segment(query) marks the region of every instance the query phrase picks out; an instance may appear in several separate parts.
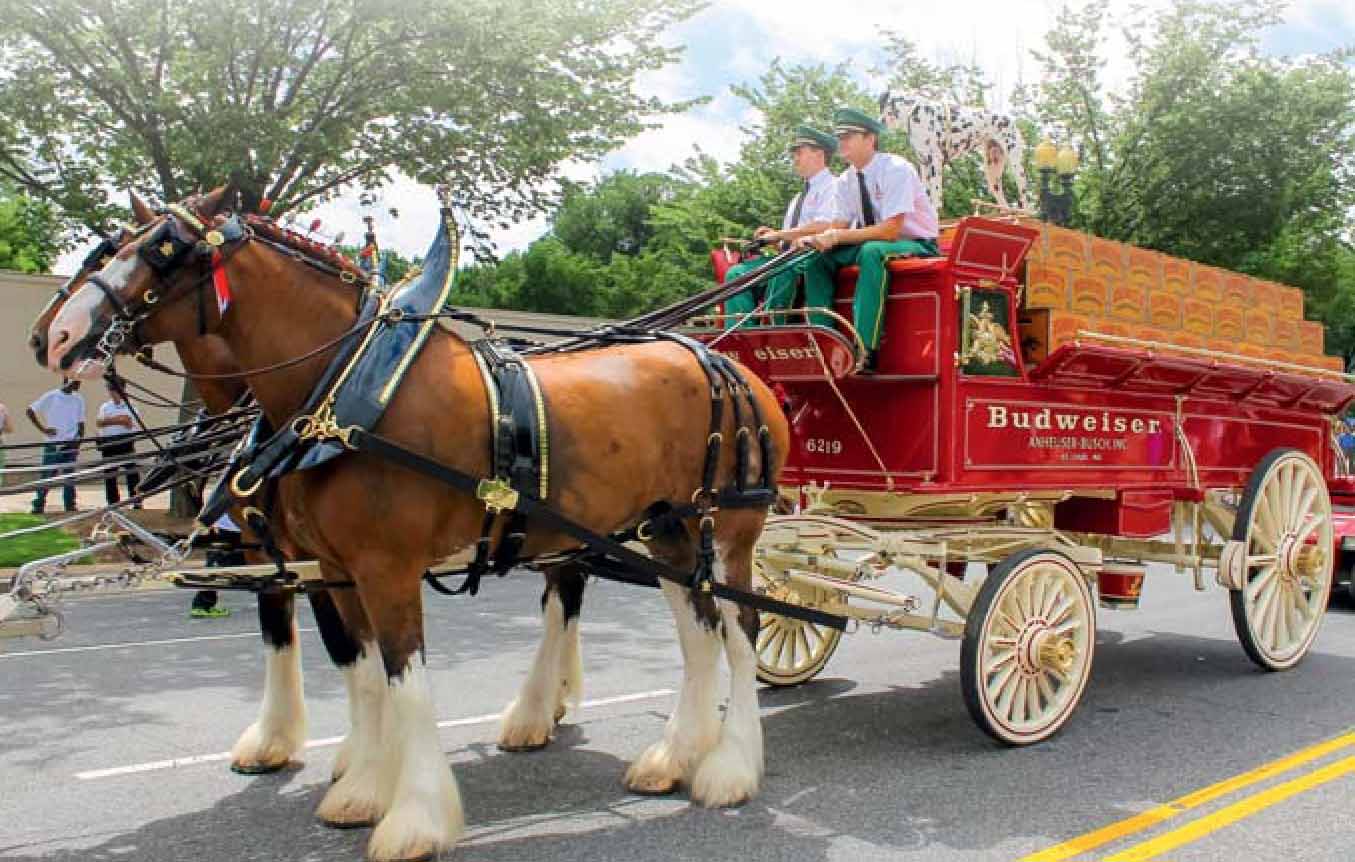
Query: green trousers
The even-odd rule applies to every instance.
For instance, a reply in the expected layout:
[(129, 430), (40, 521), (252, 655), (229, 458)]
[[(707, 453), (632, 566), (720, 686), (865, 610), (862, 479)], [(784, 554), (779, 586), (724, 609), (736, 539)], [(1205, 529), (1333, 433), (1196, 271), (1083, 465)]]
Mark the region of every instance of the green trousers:
[[(940, 256), (934, 239), (915, 240), (911, 239), (892, 242), (873, 241), (858, 245), (838, 246), (825, 253), (813, 255), (796, 268), (805, 278), (806, 307), (832, 308), (835, 289), (835, 275), (841, 269), (854, 264), (859, 267), (853, 310), (853, 324), (868, 350), (878, 350), (887, 286), (887, 262), (892, 258), (907, 257)], [(831, 319), (824, 315), (811, 315), (811, 323), (831, 327)]]
[[(765, 310), (788, 309), (794, 297), (794, 289), (797, 273), (791, 269), (771, 278), (765, 285)], [(753, 290), (749, 289), (739, 293), (725, 301), (725, 316), (741, 316), (753, 311), (757, 305)], [(738, 263), (728, 268), (724, 279), (725, 283), (760, 268), (773, 259), (769, 257), (760, 257)], [(741, 323), (743, 327), (756, 326), (762, 321), (750, 319)], [(731, 323), (731, 327), (737, 324)]]

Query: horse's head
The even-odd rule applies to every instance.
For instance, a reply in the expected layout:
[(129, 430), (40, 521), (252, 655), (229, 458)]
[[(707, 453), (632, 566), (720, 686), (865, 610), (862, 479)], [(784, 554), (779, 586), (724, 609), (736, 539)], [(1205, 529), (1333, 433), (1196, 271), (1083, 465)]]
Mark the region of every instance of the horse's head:
[(88, 277), (106, 265), (121, 247), (131, 241), (141, 229), (154, 220), (155, 214), (134, 191), (130, 195), (134, 224), (119, 227), (100, 241), (88, 254), (75, 274), (59, 287), (39, 313), (30, 328), (29, 345), (38, 364), (45, 367), (47, 363), (48, 332), (50, 325), (66, 302), (84, 284)]
[[(205, 302), (200, 294), (212, 281), (211, 259), (225, 243), (242, 239), (246, 234), (234, 217), (218, 225), (228, 189), (220, 188), (210, 193), (189, 199), (155, 216), (129, 240), (115, 249), (109, 260), (58, 307), (48, 329), (46, 364), (51, 370), (78, 378), (95, 378), (105, 371), (113, 355), (156, 343), (188, 337), (195, 327), (204, 331), (208, 305), (215, 319), (215, 302)], [(181, 301), (197, 297), (197, 302)]]

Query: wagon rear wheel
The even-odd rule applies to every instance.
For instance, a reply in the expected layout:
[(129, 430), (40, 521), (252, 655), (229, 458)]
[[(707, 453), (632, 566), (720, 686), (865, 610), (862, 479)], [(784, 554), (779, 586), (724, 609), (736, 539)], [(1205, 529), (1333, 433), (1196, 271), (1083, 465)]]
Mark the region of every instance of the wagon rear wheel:
[[(759, 631), (755, 646), (757, 657), (757, 679), (767, 685), (777, 687), (793, 686), (809, 681), (821, 671), (838, 647), (842, 634), (840, 630), (770, 613), (764, 612), (759, 615)], [(767, 563), (758, 560), (754, 567), (755, 589), (777, 599), (801, 606), (820, 607), (830, 603), (845, 604), (845, 597), (829, 590), (801, 585), (782, 585), (777, 578), (768, 577)]]
[(1262, 668), (1275, 671), (1291, 668), (1304, 658), (1319, 629), (1330, 595), (1334, 564), (1332, 508), (1326, 485), (1318, 466), (1309, 456), (1294, 449), (1277, 449), (1266, 456), (1252, 474), (1240, 504), (1233, 537), (1246, 555), (1239, 589), (1229, 591), (1234, 628), (1247, 655)]
[(1045, 740), (1060, 730), (1072, 715), (1090, 676), (1095, 639), (1095, 612), (1090, 586), (1078, 566), (1065, 555), (1051, 550), (1029, 549), (1008, 556), (992, 569), (967, 617), (961, 656), (961, 682), (966, 706), (980, 729), (1007, 745), (1026, 745)]

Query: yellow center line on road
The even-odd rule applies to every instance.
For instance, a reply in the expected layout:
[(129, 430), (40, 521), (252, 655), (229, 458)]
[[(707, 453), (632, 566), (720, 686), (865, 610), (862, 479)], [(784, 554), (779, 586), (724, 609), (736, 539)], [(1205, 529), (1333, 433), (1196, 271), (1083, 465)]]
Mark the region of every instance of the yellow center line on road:
[(1355, 731), (1314, 745), (1246, 772), (1200, 789), (1125, 819), (1024, 857), (1020, 862), (1062, 862), (1102, 846), (1141, 832), (1222, 797), (1326, 756), (1341, 749), (1355, 746)]
[(1170, 850), (1198, 840), (1216, 831), (1301, 793), (1355, 772), (1355, 757), (1348, 757), (1306, 774), (1245, 798), (1218, 811), (1187, 824), (1177, 829), (1136, 845), (1107, 858), (1104, 862), (1147, 862)]

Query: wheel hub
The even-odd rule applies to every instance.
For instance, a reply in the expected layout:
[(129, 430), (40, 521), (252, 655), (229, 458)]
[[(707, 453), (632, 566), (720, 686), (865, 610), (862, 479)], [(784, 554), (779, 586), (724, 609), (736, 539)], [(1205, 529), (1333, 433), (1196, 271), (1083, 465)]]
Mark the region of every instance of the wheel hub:
[(1319, 573), (1325, 561), (1325, 557), (1321, 549), (1314, 543), (1300, 542), (1296, 531), (1288, 531), (1280, 539), (1277, 549), (1277, 561), (1280, 577), (1289, 582), (1311, 579)]
[(1070, 674), (1074, 669), (1077, 653), (1075, 644), (1070, 636), (1060, 635), (1043, 619), (1037, 618), (1029, 621), (1018, 637), (1016, 653), (1019, 668), (1025, 675), (1034, 676), (1047, 671), (1055, 671), (1064, 675)]

